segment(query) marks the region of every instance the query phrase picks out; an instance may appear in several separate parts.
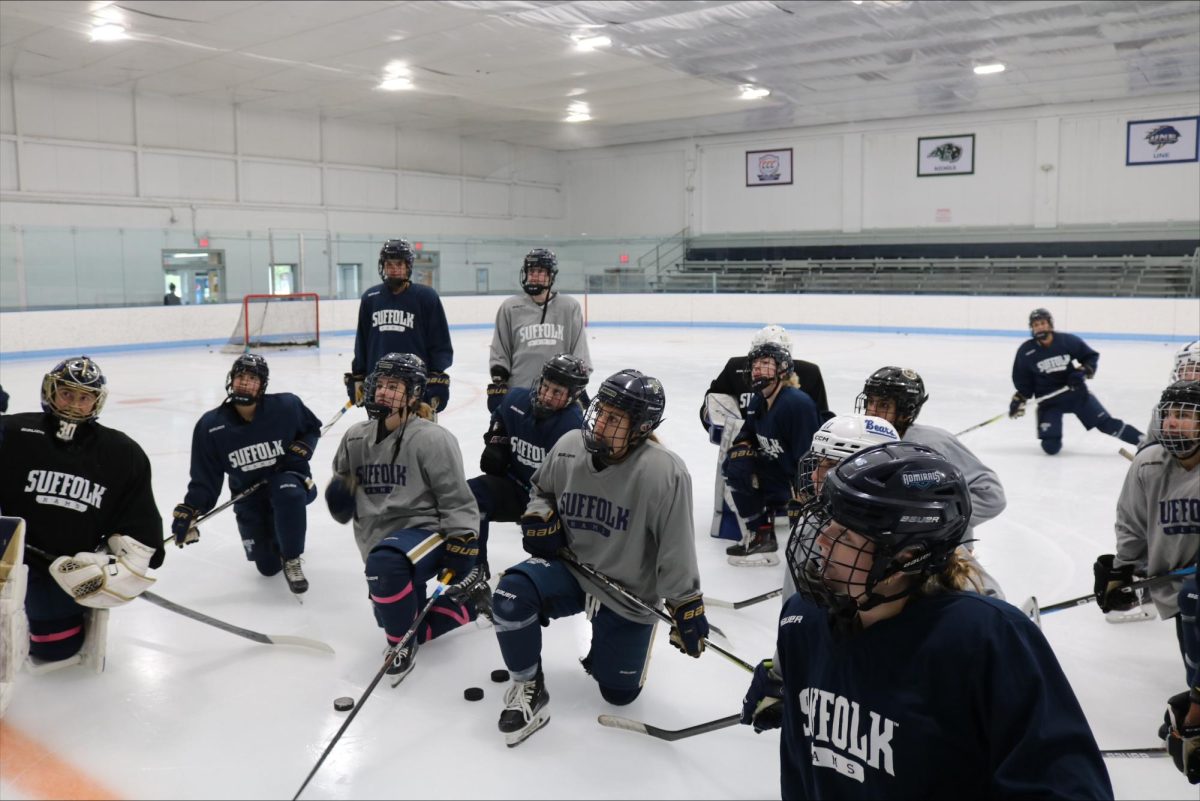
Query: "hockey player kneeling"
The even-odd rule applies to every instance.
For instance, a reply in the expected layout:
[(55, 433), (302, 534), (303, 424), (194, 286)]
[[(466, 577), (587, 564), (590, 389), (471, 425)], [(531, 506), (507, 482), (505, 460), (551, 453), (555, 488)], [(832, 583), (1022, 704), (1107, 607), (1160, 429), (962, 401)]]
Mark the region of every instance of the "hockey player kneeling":
[(542, 628), (549, 620), (585, 613), (592, 626), (591, 648), (581, 664), (597, 683), (602, 697), (613, 705), (627, 705), (638, 697), (646, 677), (656, 618), (558, 557), (568, 549), (576, 559), (610, 578), (654, 608), (665, 599), (675, 621), (670, 638), (673, 645), (693, 657), (699, 657), (708, 633), (694, 548), (691, 479), (681, 459), (658, 443), (652, 433), (661, 422), (666, 400), (660, 382), (635, 370), (623, 370), (603, 381), (588, 409), (581, 430), (562, 435), (533, 475), (530, 502), (521, 520), (523, 548), (533, 557), (505, 571), (493, 596), (495, 630), (505, 664), (513, 680), (497, 725), (510, 748), (520, 743), (549, 721), (549, 697), (541, 665)]
[[(78, 663), (103, 671), (108, 610), (134, 599), (155, 581), (147, 572), (162, 563), (162, 521), (152, 494), (150, 464), (142, 448), (125, 434), (97, 423), (107, 395), (106, 379), (98, 365), (86, 355), (63, 360), (44, 376), (41, 394), (43, 412), (0, 416), (0, 509), (25, 520), (27, 551), (18, 565), (8, 558), (2, 607), (4, 633), (9, 636), (24, 626), (10, 618), (13, 613), (28, 619), (28, 641), (10, 639), (3, 655), (4, 675), (10, 675), (28, 650), (30, 668), (38, 672)], [(9, 585), (27, 580), (21, 611), (10, 608)]]

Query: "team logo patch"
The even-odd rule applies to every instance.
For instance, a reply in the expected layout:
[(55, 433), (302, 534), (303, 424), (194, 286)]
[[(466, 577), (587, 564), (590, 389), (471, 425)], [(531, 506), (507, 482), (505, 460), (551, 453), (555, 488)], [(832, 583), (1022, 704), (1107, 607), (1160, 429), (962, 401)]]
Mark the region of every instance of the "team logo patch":
[(897, 433), (890, 425), (886, 426), (880, 426), (868, 418), (865, 422), (865, 432), (872, 433), (887, 437), (891, 439), (898, 439)]
[(919, 377), (917, 373), (911, 369), (905, 368), (901, 370), (902, 375), (907, 379), (912, 380), (917, 380)]
[(943, 483), (944, 477), (940, 471), (920, 471), (922, 472), (901, 473), (902, 484), (907, 488), (922, 489), (927, 489), (941, 485)]

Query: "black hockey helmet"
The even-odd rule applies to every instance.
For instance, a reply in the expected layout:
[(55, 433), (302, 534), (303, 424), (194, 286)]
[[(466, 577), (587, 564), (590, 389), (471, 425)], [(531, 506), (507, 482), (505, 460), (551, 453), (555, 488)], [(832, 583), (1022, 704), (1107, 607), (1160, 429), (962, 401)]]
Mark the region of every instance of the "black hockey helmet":
[[(766, 341), (752, 347), (748, 355), (748, 368), (751, 372), (751, 381), (753, 388), (757, 391), (761, 391), (775, 380), (784, 381), (793, 373), (793, 362), (789, 348), (780, 342)], [(771, 379), (760, 379), (756, 381), (752, 378), (753, 365), (755, 361), (764, 358), (768, 358), (773, 360), (776, 366), (776, 376)]]
[[(228, 372), (225, 387), (228, 400), (238, 405), (252, 405), (260, 401), (265, 393), (269, 378), (269, 368), (265, 358), (259, 355), (246, 353), (236, 359)], [(256, 376), (260, 379), (260, 384), (257, 394), (253, 396), (235, 393), (233, 383), (236, 376), (243, 373), (247, 373)]]
[(1045, 320), (1053, 329), (1054, 323), (1053, 318), (1050, 312), (1045, 308), (1038, 307), (1029, 313), (1028, 325), (1032, 327), (1033, 323), (1038, 320)]
[[(1175, 381), (1162, 392), (1155, 416), (1154, 433), (1156, 439), (1166, 451), (1179, 458), (1185, 459), (1195, 455), (1200, 446), (1200, 380), (1192, 379)], [(1168, 422), (1168, 415), (1173, 419)]]
[[(78, 424), (95, 420), (102, 410), (107, 394), (106, 379), (97, 363), (85, 355), (62, 360), (44, 375), (41, 392), (41, 404), (44, 411), (65, 422)], [(69, 409), (58, 405), (57, 393), (60, 388), (67, 388), (88, 393), (94, 396), (95, 402), (90, 412), (86, 414), (80, 414)]]
[(400, 380), (405, 385), (407, 406), (410, 411), (416, 408), (422, 400), (428, 380), (428, 373), (424, 361), (414, 354), (392, 352), (380, 358), (364, 383), (365, 406), (369, 419), (380, 419), (388, 417), (397, 410), (391, 405), (378, 403), (375, 396), (381, 379), (388, 377)]
[[(921, 578), (941, 571), (968, 529), (972, 508), (968, 487), (960, 469), (930, 448), (906, 441), (876, 445), (844, 460), (826, 475), (819, 499), (805, 508), (805, 517), (787, 545), (788, 567), (799, 591), (837, 612), (851, 614), (909, 594), (921, 584)], [(918, 578), (905, 589), (887, 596), (876, 591), (884, 581), (897, 573)], [(860, 545), (852, 544), (847, 529), (866, 541)], [(869, 569), (864, 561), (873, 555)]]
[[(379, 257), (378, 268), (381, 279), (392, 289), (399, 288), (411, 280), (413, 264), (415, 260), (415, 250), (408, 240), (401, 238), (387, 240), (382, 246)], [(391, 260), (403, 261), (408, 267), (407, 274), (400, 278), (387, 278), (385, 267), (385, 263)]]
[[(521, 272), (521, 287), (528, 295), (536, 295), (545, 290), (552, 288), (558, 272), (557, 258), (554, 252), (545, 248), (534, 248), (525, 256)], [(548, 271), (549, 282), (543, 285), (531, 283), (529, 279), (529, 271), (533, 268), (542, 268)]]
[(605, 461), (614, 460), (614, 450), (604, 439), (612, 439), (612, 432), (606, 427), (605, 433), (610, 436), (603, 438), (597, 435), (596, 426), (605, 406), (617, 409), (629, 416), (629, 426), (625, 447), (619, 459), (626, 455), (642, 442), (661, 424), (665, 407), (665, 395), (661, 382), (634, 369), (624, 369), (604, 380), (600, 386), (586, 413), (582, 429), (586, 449)]
[(902, 435), (916, 419), (928, 398), (922, 378), (915, 370), (892, 366), (885, 366), (875, 371), (865, 382), (863, 390), (856, 399), (855, 412), (861, 414), (872, 414), (866, 410), (868, 398), (885, 398), (893, 400), (896, 406), (896, 419), (891, 421)]
[[(542, 419), (576, 401), (587, 385), (589, 378), (588, 368), (583, 360), (570, 354), (557, 354), (545, 363), (539, 378), (533, 388), (531, 402), (535, 418)], [(567, 388), (568, 400), (558, 409), (552, 408), (543, 404), (539, 397), (539, 391), (544, 381)]]

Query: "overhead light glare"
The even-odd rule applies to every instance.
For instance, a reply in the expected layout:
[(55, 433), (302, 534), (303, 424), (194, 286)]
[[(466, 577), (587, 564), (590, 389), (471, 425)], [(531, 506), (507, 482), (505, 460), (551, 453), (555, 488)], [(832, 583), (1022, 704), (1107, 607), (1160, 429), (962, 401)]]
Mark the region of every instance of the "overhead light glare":
[(996, 74), (1006, 71), (1006, 66), (1002, 63), (994, 63), (974, 67), (974, 74), (981, 75)]
[(123, 26), (113, 23), (105, 23), (94, 26), (91, 31), (90, 36), (91, 41), (114, 41), (127, 38), (126, 30)]
[(750, 85), (742, 85), (740, 99), (748, 100), (764, 98), (770, 95), (770, 90), (762, 87), (757, 87)]
[(591, 37), (581, 38), (576, 40), (576, 49), (580, 51), (591, 51), (601, 47), (607, 47), (611, 45), (611, 39), (606, 36), (595, 36)]
[(176, 259), (204, 259), (208, 258), (208, 253), (178, 252), (171, 255)]
[(567, 97), (574, 97), (579, 96), (585, 94), (587, 90), (583, 88), (573, 88), (567, 92)]
[(384, 80), (379, 83), (378, 88), (389, 91), (393, 91), (408, 90), (414, 88), (411, 80), (405, 77), (392, 77)]
[(592, 118), (590, 114), (586, 112), (571, 112), (564, 118), (564, 122), (573, 123), (590, 121)]
[(387, 78), (392, 78), (410, 75), (410, 70), (406, 63), (399, 61), (392, 61), (387, 64), (383, 72)]

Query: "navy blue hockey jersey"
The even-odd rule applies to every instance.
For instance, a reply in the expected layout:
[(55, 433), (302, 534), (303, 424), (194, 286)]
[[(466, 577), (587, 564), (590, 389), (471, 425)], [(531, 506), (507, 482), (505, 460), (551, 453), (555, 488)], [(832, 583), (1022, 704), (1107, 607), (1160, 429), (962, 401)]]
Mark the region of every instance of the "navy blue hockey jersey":
[(533, 473), (542, 463), (546, 455), (564, 433), (582, 428), (583, 412), (578, 403), (572, 403), (562, 410), (541, 420), (535, 420), (532, 409), (533, 389), (516, 386), (508, 391), (492, 416), (490, 431), (498, 420), (510, 439), (511, 453), (507, 475), (529, 492)]
[(405, 291), (395, 295), (383, 283), (368, 289), (361, 298), (352, 366), (352, 373), (367, 376), (381, 357), (392, 352), (414, 354), (421, 358), (431, 372), (445, 372), (453, 363), (453, 353), (446, 316), (438, 294), (432, 288), (411, 282)]
[(794, 387), (783, 386), (768, 410), (761, 394), (755, 393), (747, 410), (747, 420), (738, 436), (738, 440), (748, 440), (754, 443), (757, 450), (754, 470), (763, 486), (783, 488), (790, 494), (790, 485), (797, 468), (798, 461), (811, 446), (812, 438), (821, 425), (816, 405), (808, 394)]
[(911, 600), (900, 614), (853, 633), (834, 632), (826, 610), (796, 593), (784, 604), (779, 624), (778, 651), (784, 689), (784, 715), (781, 742), (782, 798), (787, 799), (939, 799), (988, 798), (1113, 799), (1113, 790), (1093, 735), (1071, 688), (1042, 632), (1013, 605), (974, 593), (948, 593)]
[(1054, 332), (1052, 344), (1042, 347), (1035, 338), (1031, 338), (1021, 345), (1017, 352), (1012, 369), (1012, 379), (1015, 389), (1027, 398), (1044, 396), (1066, 385), (1072, 359), (1087, 367), (1092, 373), (1096, 371), (1099, 355), (1077, 336), (1068, 333)]
[[(276, 464), (293, 441), (301, 440), (314, 450), (320, 435), (321, 423), (296, 395), (290, 393), (264, 394), (252, 422), (245, 422), (229, 401), (203, 415), (194, 429), (191, 453), (191, 477), (184, 503), (204, 513), (215, 506), (222, 489), (224, 475), (228, 475), (231, 494), (235, 494), (277, 470)], [(294, 471), (311, 478), (308, 462), (295, 465)]]

